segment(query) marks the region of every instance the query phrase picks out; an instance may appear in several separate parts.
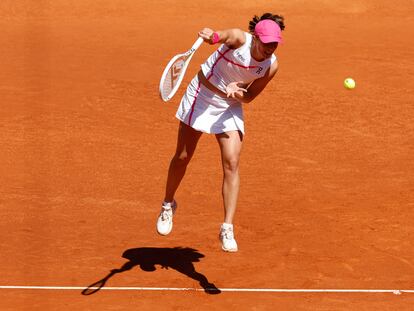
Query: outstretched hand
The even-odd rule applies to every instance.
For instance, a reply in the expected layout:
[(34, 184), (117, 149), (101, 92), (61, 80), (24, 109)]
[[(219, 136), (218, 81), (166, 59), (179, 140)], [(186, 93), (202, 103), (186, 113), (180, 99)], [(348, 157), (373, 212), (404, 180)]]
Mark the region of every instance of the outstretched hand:
[(246, 89), (240, 86), (243, 86), (243, 82), (241, 81), (237, 82), (233, 82), (229, 83), (226, 87), (226, 91), (227, 97), (236, 98), (236, 95), (243, 96), (243, 92), (247, 92), (247, 89)]

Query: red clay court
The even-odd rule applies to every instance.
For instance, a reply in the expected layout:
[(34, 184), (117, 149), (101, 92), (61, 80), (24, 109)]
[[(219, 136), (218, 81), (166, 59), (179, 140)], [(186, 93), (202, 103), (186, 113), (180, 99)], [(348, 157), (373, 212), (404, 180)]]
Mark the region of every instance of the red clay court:
[[(0, 4), (0, 99), (0, 191), (1, 247), (0, 311), (37, 310), (411, 310), (414, 303), (414, 87), (414, 1), (404, 0), (393, 3), (384, 0), (324, 1), (244, 1), (133, 0), (71, 1), (2, 0)], [(180, 207), (174, 220), (174, 230), (167, 238), (156, 234), (155, 224), (163, 194), (168, 165), (175, 148), (178, 121), (173, 117), (185, 87), (214, 47), (203, 44), (194, 57), (178, 94), (167, 105), (158, 98), (158, 83), (165, 65), (172, 56), (189, 48), (203, 26), (218, 29), (237, 27), (246, 30), (251, 17), (268, 11), (286, 16), (285, 43), (277, 49), (280, 71), (262, 94), (245, 108), (246, 133), (241, 160), (241, 190), (235, 224), (239, 253), (230, 254), (222, 252), (217, 236), (222, 217), (220, 153), (214, 137), (204, 135), (177, 196)], [(341, 84), (347, 76), (356, 79), (357, 87), (350, 92)], [(222, 291), (208, 292), (212, 286)]]

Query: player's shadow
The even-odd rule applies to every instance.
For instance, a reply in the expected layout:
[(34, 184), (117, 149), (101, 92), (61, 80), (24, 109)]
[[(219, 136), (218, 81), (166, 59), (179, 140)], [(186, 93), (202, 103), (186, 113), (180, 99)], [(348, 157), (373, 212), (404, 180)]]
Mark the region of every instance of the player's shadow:
[(139, 266), (143, 271), (152, 272), (156, 270), (156, 264), (163, 268), (167, 269), (171, 268), (199, 282), (200, 285), (207, 294), (218, 294), (222, 292), (213, 284), (209, 282), (206, 276), (196, 271), (193, 263), (198, 261), (205, 256), (194, 249), (190, 248), (174, 247), (176, 248), (157, 248), (143, 247), (139, 248), (129, 249), (124, 252), (122, 257), (128, 260), (121, 268), (111, 270), (109, 274), (102, 279), (90, 285), (82, 291), (82, 295), (90, 295), (95, 293), (105, 286), (106, 282), (115, 275), (130, 270), (136, 266)]

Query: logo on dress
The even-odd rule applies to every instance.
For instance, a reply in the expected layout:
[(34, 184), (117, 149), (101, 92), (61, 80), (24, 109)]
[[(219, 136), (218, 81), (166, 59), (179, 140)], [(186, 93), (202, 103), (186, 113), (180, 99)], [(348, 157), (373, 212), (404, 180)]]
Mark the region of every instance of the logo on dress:
[(246, 61), (244, 57), (243, 58), (243, 54), (242, 56), (239, 51), (236, 51), (236, 56), (244, 63)]

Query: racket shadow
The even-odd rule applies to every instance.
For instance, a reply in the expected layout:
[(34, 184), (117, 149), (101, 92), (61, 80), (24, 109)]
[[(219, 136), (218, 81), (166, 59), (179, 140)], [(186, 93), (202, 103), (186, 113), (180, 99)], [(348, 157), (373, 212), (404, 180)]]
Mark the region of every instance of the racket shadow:
[(104, 287), (108, 280), (114, 276), (114, 275), (128, 271), (137, 266), (139, 266), (143, 271), (150, 272), (156, 271), (156, 266), (159, 265), (163, 269), (173, 269), (197, 281), (207, 294), (218, 294), (222, 292), (214, 284), (209, 282), (206, 276), (196, 271), (193, 263), (198, 261), (205, 256), (196, 250), (191, 248), (176, 247), (174, 248), (159, 248), (144, 247), (140, 248), (127, 249), (123, 254), (122, 257), (128, 260), (120, 269), (112, 269), (109, 274), (100, 280), (90, 285), (82, 291), (82, 295), (89, 295), (94, 294)]

